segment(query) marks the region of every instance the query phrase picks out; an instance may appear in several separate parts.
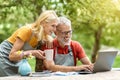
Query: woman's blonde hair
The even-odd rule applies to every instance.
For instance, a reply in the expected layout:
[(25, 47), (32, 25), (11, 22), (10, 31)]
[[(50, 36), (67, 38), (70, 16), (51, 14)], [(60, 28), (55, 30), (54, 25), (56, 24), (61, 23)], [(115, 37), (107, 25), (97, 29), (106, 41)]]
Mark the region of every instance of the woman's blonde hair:
[(43, 39), (53, 39), (48, 37), (51, 37), (49, 35), (45, 35), (44, 33), (43, 26), (41, 24), (42, 21), (49, 22), (53, 21), (54, 20), (58, 20), (58, 16), (56, 15), (55, 11), (51, 10), (47, 10), (43, 12), (42, 12), (38, 18), (35, 22), (32, 29), (34, 32), (34, 33), (38, 35), (38, 41), (42, 40)]

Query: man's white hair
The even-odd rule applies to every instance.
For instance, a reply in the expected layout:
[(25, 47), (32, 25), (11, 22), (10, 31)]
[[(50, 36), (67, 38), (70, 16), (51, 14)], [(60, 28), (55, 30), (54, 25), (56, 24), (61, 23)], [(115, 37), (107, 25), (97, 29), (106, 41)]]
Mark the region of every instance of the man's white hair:
[(71, 22), (68, 18), (64, 17), (59, 17), (59, 22), (58, 26), (62, 24), (64, 24), (69, 27), (71, 27)]

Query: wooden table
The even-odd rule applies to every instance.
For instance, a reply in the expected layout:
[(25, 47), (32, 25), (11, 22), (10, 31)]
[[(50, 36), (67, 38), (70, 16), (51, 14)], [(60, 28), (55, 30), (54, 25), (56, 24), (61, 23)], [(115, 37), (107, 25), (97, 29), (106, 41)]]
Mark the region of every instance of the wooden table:
[(110, 71), (104, 72), (100, 72), (92, 74), (86, 74), (82, 75), (84, 74), (77, 75), (63, 76), (56, 76), (42, 77), (30, 77), (26, 76), (28, 77), (18, 76), (14, 76), (4, 77), (0, 77), (0, 80), (120, 80), (120, 70), (112, 70)]

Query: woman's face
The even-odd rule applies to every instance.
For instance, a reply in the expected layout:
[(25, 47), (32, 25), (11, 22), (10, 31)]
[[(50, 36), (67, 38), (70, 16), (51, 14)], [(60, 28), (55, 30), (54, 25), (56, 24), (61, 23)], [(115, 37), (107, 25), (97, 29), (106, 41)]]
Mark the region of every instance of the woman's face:
[(58, 25), (58, 21), (56, 20), (54, 20), (50, 22), (44, 22), (43, 26), (44, 28), (44, 33), (50, 35), (54, 32), (56, 31), (56, 26)]

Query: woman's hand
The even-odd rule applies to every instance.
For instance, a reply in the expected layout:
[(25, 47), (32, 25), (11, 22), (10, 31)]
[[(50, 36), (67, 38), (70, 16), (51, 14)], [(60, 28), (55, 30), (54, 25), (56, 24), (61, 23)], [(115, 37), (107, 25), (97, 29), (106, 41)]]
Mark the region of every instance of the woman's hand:
[(47, 41), (45, 41), (46, 48), (53, 48), (53, 42)]
[(38, 50), (30, 50), (28, 51), (24, 51), (24, 56), (29, 56), (31, 54), (36, 57), (40, 59), (46, 59), (45, 56), (44, 51)]
[(47, 48), (53, 48), (53, 42), (54, 38), (53, 37), (48, 35), (48, 40), (44, 40), (46, 47)]

